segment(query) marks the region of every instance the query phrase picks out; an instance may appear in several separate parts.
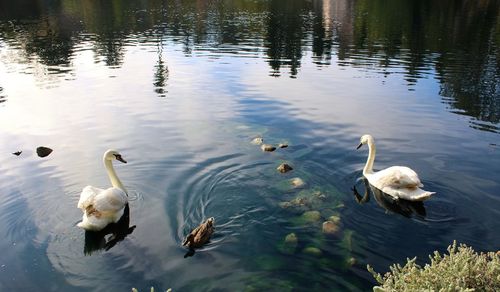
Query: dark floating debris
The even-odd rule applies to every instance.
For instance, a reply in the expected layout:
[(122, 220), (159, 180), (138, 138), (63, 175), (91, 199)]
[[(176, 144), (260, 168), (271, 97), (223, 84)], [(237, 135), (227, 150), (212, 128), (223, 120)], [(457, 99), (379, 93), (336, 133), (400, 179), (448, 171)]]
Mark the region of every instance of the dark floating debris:
[(261, 147), (262, 150), (268, 152), (272, 152), (276, 150), (276, 147), (273, 146), (269, 144), (263, 144)]
[(294, 169), (289, 165), (285, 163), (283, 163), (277, 167), (277, 170), (282, 173), (285, 173)]
[(41, 146), (37, 148), (36, 151), (39, 157), (43, 158), (46, 157), (51, 154), (53, 150), (47, 147)]
[(11, 153), (16, 156), (20, 156), (22, 152), (23, 151), (18, 151)]
[(186, 238), (183, 244), (184, 246), (188, 246), (191, 249), (198, 248), (202, 246), (208, 242), (210, 238), (214, 231), (214, 219), (215, 218), (211, 217), (201, 224), (190, 233)]
[(287, 148), (289, 145), (285, 143), (281, 143), (277, 146), (280, 148)]

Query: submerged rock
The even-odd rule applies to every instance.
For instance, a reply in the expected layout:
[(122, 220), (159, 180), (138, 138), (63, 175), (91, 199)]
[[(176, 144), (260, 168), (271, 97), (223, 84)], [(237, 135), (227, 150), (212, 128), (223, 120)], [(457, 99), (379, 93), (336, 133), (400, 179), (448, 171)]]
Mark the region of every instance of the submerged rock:
[(263, 144), (263, 140), (264, 141), (262, 137), (257, 137), (255, 138), (250, 142), (255, 145), (259, 145)]
[(305, 254), (307, 254), (319, 257), (320, 256), (322, 255), (322, 251), (319, 248), (310, 246), (303, 249), (305, 250), (301, 251)]
[(298, 238), (295, 233), (289, 233), (285, 238), (279, 245), (278, 248), (281, 252), (287, 254), (291, 254), (295, 253), (296, 249), (298, 245)]
[(280, 148), (287, 148), (288, 146), (289, 145), (285, 143), (281, 143), (277, 146)]
[(348, 268), (349, 268), (353, 266), (357, 263), (357, 261), (354, 257), (350, 257), (346, 260), (346, 264)]
[(36, 149), (36, 151), (38, 156), (42, 158), (46, 157), (51, 154), (53, 150), (50, 148), (42, 146), (41, 146)]
[(301, 178), (295, 177), (290, 180), (291, 185), (295, 188), (297, 188), (301, 187), (305, 185), (305, 183)]
[(318, 221), (321, 219), (321, 215), (319, 211), (306, 211), (301, 216), (301, 218), (304, 222), (309, 223), (313, 223)]
[(322, 227), (322, 232), (325, 234), (333, 235), (338, 233), (340, 229), (339, 225), (331, 221), (324, 221)]
[(286, 236), (284, 241), (286, 242), (284, 243), (291, 244), (297, 244), (298, 242), (298, 238), (295, 233), (291, 233)]
[(282, 173), (285, 173), (294, 169), (289, 165), (285, 163), (283, 163), (277, 167), (277, 170)]
[(336, 224), (339, 224), (341, 220), (340, 216), (336, 215), (333, 215), (329, 217), (328, 220), (329, 221), (330, 221)]
[(299, 212), (301, 213), (315, 209), (324, 209), (326, 203), (328, 199), (326, 195), (319, 191), (310, 190), (306, 189), (301, 191), (295, 198), (287, 202), (282, 202), (278, 205), (283, 208), (295, 212)]
[(261, 147), (262, 151), (271, 152), (275, 151), (276, 149), (277, 148), (269, 144), (262, 144)]
[(305, 198), (296, 198), (292, 200), (287, 202), (282, 202), (278, 205), (281, 205), (279, 206), (285, 209), (290, 209), (306, 211), (307, 210), (310, 208), (309, 201)]

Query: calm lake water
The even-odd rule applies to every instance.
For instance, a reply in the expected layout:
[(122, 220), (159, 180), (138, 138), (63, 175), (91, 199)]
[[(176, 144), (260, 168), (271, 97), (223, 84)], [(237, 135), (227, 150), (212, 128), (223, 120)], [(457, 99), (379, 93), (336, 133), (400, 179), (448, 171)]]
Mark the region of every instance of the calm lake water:
[[(366, 269), (366, 263), (383, 273), (391, 263), (418, 256), (422, 264), (433, 250), (443, 251), (455, 239), (482, 251), (500, 249), (500, 1), (313, 0), (309, 1), (135, 1), (19, 0), (0, 2), (0, 291), (129, 291), (131, 287), (181, 291), (367, 291), (375, 282)], [(117, 148), (129, 164), (115, 164), (116, 171), (130, 192), (130, 225), (137, 225), (134, 231), (106, 251), (102, 238), (92, 238), (76, 226), (83, 214), (76, 207), (81, 190), (85, 185), (110, 186), (101, 158), (107, 148)], [(390, 205), (378, 196), (358, 205), (351, 189), (354, 185), (363, 194), (362, 172), (368, 149), (355, 150), (361, 134), (372, 133), (378, 148), (375, 169), (407, 164), (418, 172), (426, 188), (437, 193), (422, 205)], [(184, 257), (187, 250), (181, 246), (184, 236), (204, 219), (214, 216), (217, 229), (210, 243), (190, 257)], [(291, 146), (268, 154), (249, 142), (259, 135), (272, 144), (287, 143)], [(341, 219), (336, 235), (322, 235), (322, 222), (334, 214)], [(37, 157), (36, 147), (44, 145), (55, 150), (46, 158)], [(304, 211), (319, 211), (321, 219), (309, 222), (302, 217)], [(292, 232), (298, 237), (296, 246), (286, 246), (283, 239)], [(288, 180), (300, 176), (307, 184), (295, 190)], [(284, 161), (295, 169), (283, 175), (275, 168)], [(299, 197), (307, 200), (304, 206), (284, 208), (286, 202), (297, 202)]]

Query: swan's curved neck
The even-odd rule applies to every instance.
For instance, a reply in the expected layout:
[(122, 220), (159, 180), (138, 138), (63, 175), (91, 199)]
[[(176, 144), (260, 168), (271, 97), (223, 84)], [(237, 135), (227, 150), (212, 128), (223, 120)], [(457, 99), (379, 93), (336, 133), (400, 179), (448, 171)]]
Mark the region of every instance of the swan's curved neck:
[(120, 180), (117, 176), (112, 164), (112, 161), (107, 159), (104, 159), (104, 164), (107, 171), (107, 173), (111, 182), (112, 186), (120, 189), (127, 193), (127, 191), (123, 185)]
[(369, 154), (367, 160), (366, 164), (363, 170), (363, 174), (372, 174), (373, 172), (373, 166), (376, 152), (376, 148), (374, 142), (372, 141), (368, 141)]

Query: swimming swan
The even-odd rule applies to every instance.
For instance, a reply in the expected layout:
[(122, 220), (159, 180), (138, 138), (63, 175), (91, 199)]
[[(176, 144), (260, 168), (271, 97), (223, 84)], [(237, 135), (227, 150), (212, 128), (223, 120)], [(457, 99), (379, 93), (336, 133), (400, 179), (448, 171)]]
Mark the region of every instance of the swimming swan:
[(377, 172), (373, 172), (373, 167), (376, 151), (373, 137), (370, 135), (363, 135), (360, 139), (360, 143), (357, 148), (358, 149), (365, 144), (368, 144), (369, 150), (368, 158), (365, 166), (363, 170), (363, 174), (372, 186), (391, 196), (396, 200), (399, 198), (412, 201), (423, 201), (431, 197), (434, 193), (420, 189), (423, 185), (415, 172), (410, 168), (402, 166), (393, 166)]
[(128, 201), (127, 192), (123, 185), (117, 176), (112, 165), (112, 160), (115, 159), (123, 163), (127, 163), (116, 150), (107, 150), (103, 156), (103, 161), (112, 185), (113, 187), (106, 189), (102, 189), (91, 186), (86, 186), (82, 191), (77, 207), (83, 210), (83, 214), (82, 222), (78, 223), (77, 226), (90, 231), (99, 231), (105, 228), (110, 223), (117, 223), (123, 214)]

